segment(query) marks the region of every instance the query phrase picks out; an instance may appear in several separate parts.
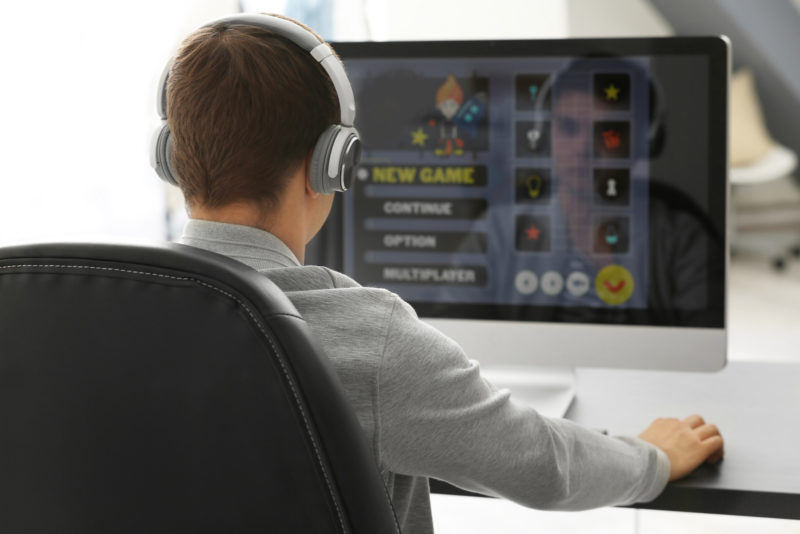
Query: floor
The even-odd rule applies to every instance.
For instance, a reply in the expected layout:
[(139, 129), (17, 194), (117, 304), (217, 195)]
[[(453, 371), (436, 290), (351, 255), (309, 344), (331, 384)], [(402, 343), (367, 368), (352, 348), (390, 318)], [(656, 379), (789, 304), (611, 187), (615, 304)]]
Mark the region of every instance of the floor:
[[(766, 534), (800, 534), (800, 522), (768, 519), (608, 508), (576, 513), (544, 512), (524, 508), (502, 500), (440, 495), (432, 495), (432, 502), (436, 534), (477, 534), (492, 533), (515, 534), (568, 532), (572, 534), (592, 533), (655, 534), (677, 533)], [(776, 272), (767, 259), (740, 254), (731, 263), (729, 286), (729, 359), (735, 361), (800, 361), (800, 261), (791, 261), (783, 272)]]

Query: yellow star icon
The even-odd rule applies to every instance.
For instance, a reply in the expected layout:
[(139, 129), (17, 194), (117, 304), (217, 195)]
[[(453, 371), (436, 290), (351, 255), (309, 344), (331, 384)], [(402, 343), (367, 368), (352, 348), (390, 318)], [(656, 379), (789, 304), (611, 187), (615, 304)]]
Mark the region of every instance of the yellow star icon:
[(604, 89), (606, 100), (618, 100), (618, 96), (620, 89), (611, 84), (606, 88)]
[(416, 130), (411, 132), (412, 140), (411, 144), (421, 146), (419, 147), (424, 147), (426, 141), (429, 136), (425, 133), (421, 127)]

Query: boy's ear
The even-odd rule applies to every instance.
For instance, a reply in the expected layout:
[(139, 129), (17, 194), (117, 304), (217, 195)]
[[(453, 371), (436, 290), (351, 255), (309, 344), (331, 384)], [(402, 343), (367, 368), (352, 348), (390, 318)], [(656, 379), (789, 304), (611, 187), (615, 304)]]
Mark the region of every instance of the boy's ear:
[(308, 153), (304, 160), (303, 165), (303, 172), (305, 179), (305, 186), (306, 194), (314, 198), (318, 197), (321, 193), (316, 192), (313, 188), (310, 181), (310, 165), (313, 153), (313, 149), (308, 152)]

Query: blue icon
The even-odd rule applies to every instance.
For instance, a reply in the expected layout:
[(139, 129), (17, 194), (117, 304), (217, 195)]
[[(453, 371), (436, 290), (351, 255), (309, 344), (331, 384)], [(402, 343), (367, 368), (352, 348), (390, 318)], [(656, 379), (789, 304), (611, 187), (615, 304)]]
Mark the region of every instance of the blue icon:
[(607, 244), (612, 245), (616, 245), (619, 241), (619, 233), (616, 225), (612, 223), (606, 226), (605, 240)]
[(529, 94), (531, 101), (535, 101), (539, 89), (538, 85), (530, 85), (528, 88)]
[(481, 121), (485, 119), (487, 115), (486, 97), (485, 93), (477, 93), (464, 103), (453, 118), (456, 124), (464, 128), (466, 134), (475, 139), (478, 135)]

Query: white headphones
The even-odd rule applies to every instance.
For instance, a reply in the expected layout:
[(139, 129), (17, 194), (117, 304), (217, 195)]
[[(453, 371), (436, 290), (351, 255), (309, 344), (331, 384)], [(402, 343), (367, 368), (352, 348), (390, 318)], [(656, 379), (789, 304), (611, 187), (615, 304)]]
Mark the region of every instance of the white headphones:
[[(355, 107), (353, 92), (342, 63), (329, 46), (303, 27), (289, 20), (265, 14), (238, 14), (219, 19), (203, 26), (207, 27), (222, 23), (233, 26), (242, 25), (261, 27), (288, 39), (310, 53), (313, 58), (321, 65), (330, 78), (338, 97), (340, 106), (341, 124), (330, 125), (317, 140), (310, 163), (310, 182), (313, 189), (319, 193), (328, 194), (349, 189), (352, 184), (361, 153), (361, 143), (358, 133), (354, 127)], [(157, 98), (157, 111), (162, 120), (160, 127), (155, 131), (152, 139), (150, 161), (152, 166), (161, 179), (172, 185), (177, 185), (176, 175), (172, 168), (172, 141), (167, 121), (167, 81), (174, 58), (167, 63), (160, 79)]]

